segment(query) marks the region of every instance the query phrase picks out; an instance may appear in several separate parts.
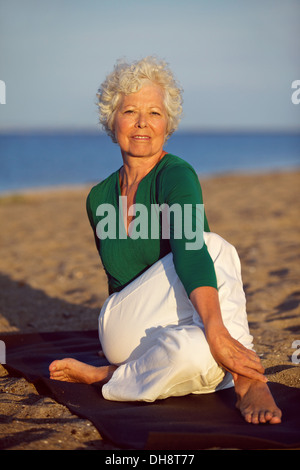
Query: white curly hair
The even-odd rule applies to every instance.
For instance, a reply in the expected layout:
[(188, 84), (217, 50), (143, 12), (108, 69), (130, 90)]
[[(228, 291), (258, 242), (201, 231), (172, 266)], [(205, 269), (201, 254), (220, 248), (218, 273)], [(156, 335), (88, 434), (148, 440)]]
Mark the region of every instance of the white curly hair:
[(145, 82), (150, 81), (160, 86), (164, 92), (164, 104), (168, 119), (167, 132), (167, 139), (177, 129), (181, 118), (182, 110), (182, 90), (173, 75), (167, 63), (151, 55), (140, 60), (129, 63), (125, 61), (118, 61), (113, 70), (106, 78), (98, 90), (97, 97), (97, 104), (99, 108), (99, 120), (106, 133), (112, 138), (113, 142), (117, 143), (114, 132), (114, 120), (116, 111), (120, 103), (122, 96), (137, 92), (141, 89)]

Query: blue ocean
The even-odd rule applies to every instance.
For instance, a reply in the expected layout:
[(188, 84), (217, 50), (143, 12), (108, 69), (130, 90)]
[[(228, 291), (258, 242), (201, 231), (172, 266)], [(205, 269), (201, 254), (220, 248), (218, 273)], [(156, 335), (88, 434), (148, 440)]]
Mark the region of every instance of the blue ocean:
[[(0, 193), (17, 192), (28, 189), (57, 186), (79, 185), (84, 184), (91, 185), (102, 180), (122, 165), (119, 147), (111, 142), (110, 138), (100, 132), (54, 133), (38, 133), (0, 134)], [(300, 133), (205, 133), (177, 132), (167, 143), (165, 150), (183, 158), (193, 166), (201, 178), (232, 172), (239, 173), (288, 170), (300, 168)]]

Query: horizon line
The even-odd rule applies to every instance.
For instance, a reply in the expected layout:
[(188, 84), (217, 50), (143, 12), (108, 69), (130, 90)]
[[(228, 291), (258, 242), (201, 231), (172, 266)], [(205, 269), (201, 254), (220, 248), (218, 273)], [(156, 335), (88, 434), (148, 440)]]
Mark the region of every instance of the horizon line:
[[(300, 127), (255, 127), (249, 126), (247, 127), (199, 127), (195, 128), (191, 127), (182, 128), (175, 131), (173, 135), (184, 134), (252, 134), (256, 133), (265, 134), (283, 133), (288, 134), (300, 134)], [(77, 133), (106, 136), (107, 134), (101, 129), (94, 127), (50, 127), (31, 127), (33, 128), (22, 127), (8, 128), (0, 129), (0, 135), (33, 134), (75, 134)]]

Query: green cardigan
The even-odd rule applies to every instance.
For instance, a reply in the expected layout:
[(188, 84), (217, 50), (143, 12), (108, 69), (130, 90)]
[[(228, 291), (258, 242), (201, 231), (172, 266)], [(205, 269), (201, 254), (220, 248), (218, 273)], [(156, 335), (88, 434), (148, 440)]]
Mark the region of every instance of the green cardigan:
[[(108, 278), (109, 293), (119, 291), (164, 256), (172, 251), (175, 269), (188, 295), (196, 288), (202, 286), (212, 286), (217, 288), (217, 282), (213, 262), (203, 241), (203, 231), (210, 231), (203, 206), (202, 191), (197, 174), (189, 164), (177, 156), (166, 154), (146, 176), (140, 181), (136, 195), (136, 216), (130, 225), (130, 237), (126, 233), (123, 218), (119, 213), (126, 201), (121, 199), (121, 191), (119, 181), (119, 170), (92, 188), (87, 198), (87, 213), (94, 233), (96, 245), (104, 268)], [(169, 217), (162, 218), (161, 208), (164, 203), (170, 210)]]

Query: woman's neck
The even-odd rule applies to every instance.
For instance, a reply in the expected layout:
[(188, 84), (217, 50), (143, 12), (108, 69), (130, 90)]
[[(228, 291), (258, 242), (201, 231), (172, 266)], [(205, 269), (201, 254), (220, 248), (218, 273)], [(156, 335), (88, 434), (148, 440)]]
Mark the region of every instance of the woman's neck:
[(168, 152), (162, 151), (158, 158), (149, 158), (141, 157), (143, 158), (131, 157), (123, 157), (123, 166), (120, 171), (120, 181), (121, 187), (126, 187), (128, 188), (138, 184), (154, 167), (166, 154)]

